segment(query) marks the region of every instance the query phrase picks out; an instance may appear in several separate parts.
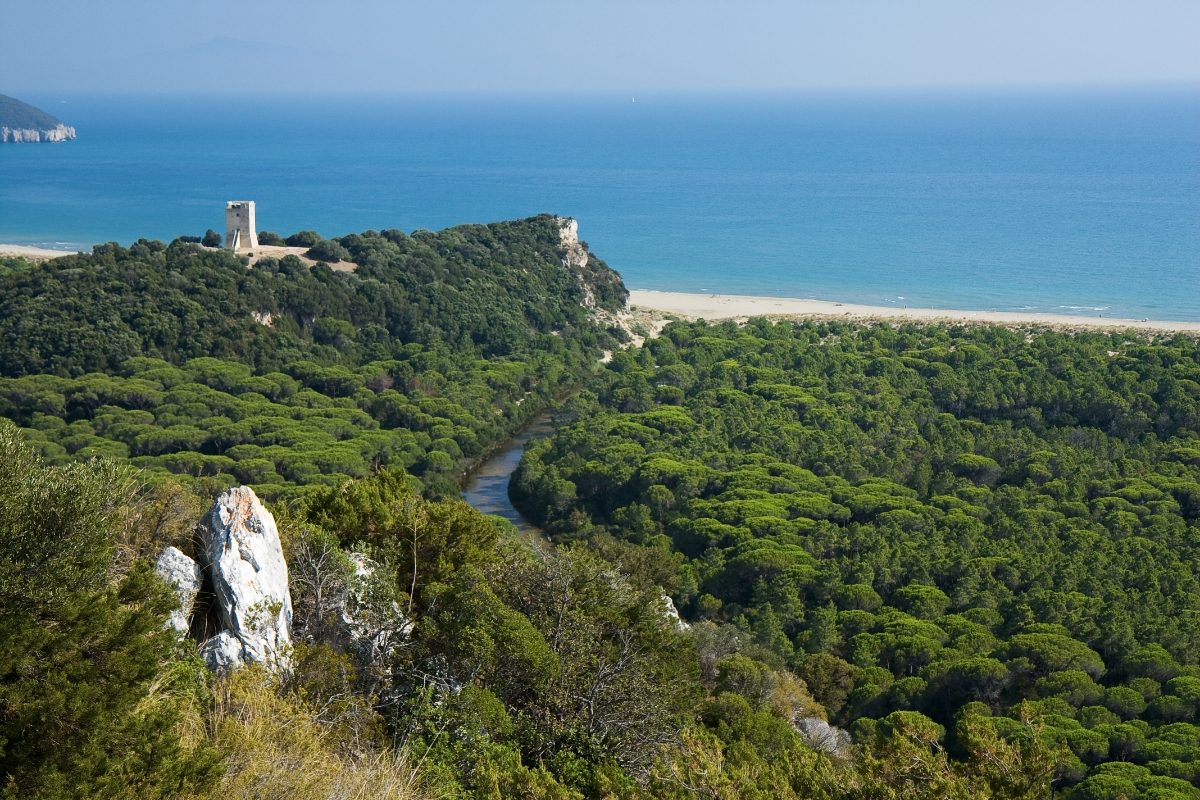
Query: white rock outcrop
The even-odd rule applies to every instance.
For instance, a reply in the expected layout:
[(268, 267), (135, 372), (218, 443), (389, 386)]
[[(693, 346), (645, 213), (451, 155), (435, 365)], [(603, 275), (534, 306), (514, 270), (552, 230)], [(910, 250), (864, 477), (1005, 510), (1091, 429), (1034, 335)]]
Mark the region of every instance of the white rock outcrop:
[(179, 606), (169, 617), (168, 624), (182, 636), (186, 636), (189, 632), (193, 605), (202, 583), (202, 572), (199, 564), (175, 547), (166, 547), (156, 559), (155, 570), (162, 579), (173, 587), (179, 599)]
[(291, 641), (292, 608), (288, 580), (288, 572), (274, 518), (249, 487), (242, 486), (226, 491), (218, 497), (202, 522), (202, 555), (212, 586), (222, 631), (203, 645), (202, 649), (210, 667), (224, 671), (241, 663), (258, 663), (273, 668), (286, 667)]
[(663, 613), (665, 619), (680, 633), (686, 632), (691, 629), (691, 625), (682, 619), (670, 595), (663, 592), (662, 599), (664, 608)]
[(208, 640), (201, 647), (201, 656), (210, 669), (218, 673), (224, 673), (239, 666), (245, 662), (243, 655), (243, 643), (229, 631), (222, 631)]
[(52, 128), (20, 128), (0, 127), (0, 142), (58, 142), (76, 139), (76, 132), (74, 127), (59, 124)]
[[(559, 228), (560, 245), (564, 253), (562, 264), (566, 269), (581, 270), (587, 266), (589, 257), (587, 249), (579, 239), (578, 230), (578, 221), (573, 218), (558, 217), (557, 220)], [(593, 290), (583, 278), (582, 274), (576, 273), (577, 280), (583, 293), (583, 305), (591, 310), (597, 306)]]
[(578, 221), (573, 218), (557, 218), (560, 235), (560, 244), (565, 252), (562, 266), (580, 268), (587, 265), (588, 254), (579, 239), (578, 232)]

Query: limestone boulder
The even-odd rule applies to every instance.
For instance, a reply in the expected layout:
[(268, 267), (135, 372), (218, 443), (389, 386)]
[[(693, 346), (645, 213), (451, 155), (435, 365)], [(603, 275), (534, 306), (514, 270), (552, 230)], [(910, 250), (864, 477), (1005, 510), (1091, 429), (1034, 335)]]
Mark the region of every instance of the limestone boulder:
[(210, 638), (202, 645), (200, 653), (207, 666), (216, 673), (225, 673), (245, 663), (243, 643), (233, 634), (229, 631), (223, 631)]
[(662, 598), (664, 619), (668, 621), (676, 631), (683, 633), (691, 630), (691, 625), (682, 619), (671, 597), (663, 591)]
[(241, 663), (256, 663), (272, 668), (286, 668), (291, 640), (292, 607), (288, 582), (288, 572), (274, 518), (249, 487), (242, 486), (226, 491), (218, 497), (202, 521), (203, 560), (210, 580), (221, 632), (202, 647), (211, 666), (223, 670)]
[(168, 624), (182, 636), (186, 636), (189, 630), (193, 606), (202, 584), (202, 573), (199, 564), (175, 547), (166, 547), (156, 559), (155, 569), (158, 575), (174, 589), (179, 601), (179, 605), (169, 618)]

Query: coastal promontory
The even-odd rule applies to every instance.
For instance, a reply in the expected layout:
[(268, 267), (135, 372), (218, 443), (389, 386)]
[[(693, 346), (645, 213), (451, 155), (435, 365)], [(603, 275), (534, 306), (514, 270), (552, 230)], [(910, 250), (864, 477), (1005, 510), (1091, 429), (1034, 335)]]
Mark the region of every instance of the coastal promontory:
[(0, 94), (0, 142), (58, 142), (76, 139), (75, 127), (65, 125), (61, 120), (35, 107), (14, 98)]

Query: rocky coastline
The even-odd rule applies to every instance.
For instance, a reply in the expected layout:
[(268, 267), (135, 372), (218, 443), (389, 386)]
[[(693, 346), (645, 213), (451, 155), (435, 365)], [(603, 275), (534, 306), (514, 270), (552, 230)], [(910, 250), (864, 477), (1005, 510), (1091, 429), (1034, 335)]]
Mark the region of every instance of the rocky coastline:
[(35, 142), (60, 142), (76, 139), (76, 129), (72, 126), (67, 126), (61, 123), (51, 128), (12, 128), (5, 126), (0, 126), (0, 142), (12, 142), (16, 143)]

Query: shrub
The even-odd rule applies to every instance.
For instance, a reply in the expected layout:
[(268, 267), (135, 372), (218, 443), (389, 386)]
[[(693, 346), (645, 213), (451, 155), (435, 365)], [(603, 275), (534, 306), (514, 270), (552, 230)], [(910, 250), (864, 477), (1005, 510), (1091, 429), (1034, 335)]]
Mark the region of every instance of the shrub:
[(307, 257), (320, 261), (329, 263), (333, 263), (341, 261), (349, 261), (352, 255), (342, 246), (336, 242), (328, 240), (324, 240), (316, 243), (306, 253)]
[(288, 246), (295, 247), (312, 247), (322, 241), (322, 237), (314, 231), (310, 230), (304, 230), (287, 237), (285, 241)]

